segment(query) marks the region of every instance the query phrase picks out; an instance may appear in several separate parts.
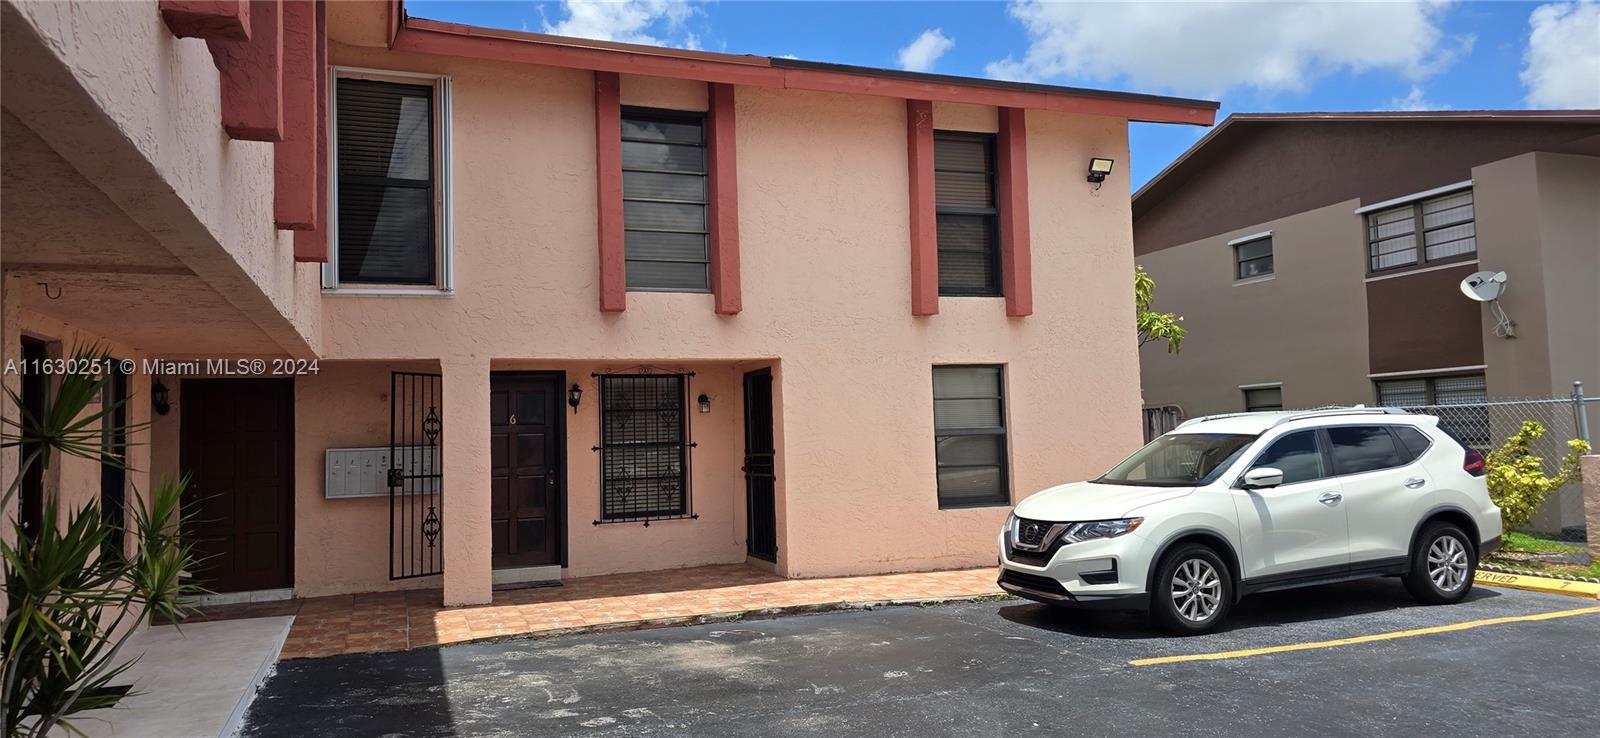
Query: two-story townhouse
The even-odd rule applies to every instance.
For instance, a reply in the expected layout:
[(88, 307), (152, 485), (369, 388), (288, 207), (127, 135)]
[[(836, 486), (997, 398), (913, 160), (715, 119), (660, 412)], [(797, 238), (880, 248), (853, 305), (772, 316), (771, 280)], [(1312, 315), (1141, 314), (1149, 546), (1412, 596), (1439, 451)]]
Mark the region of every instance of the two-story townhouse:
[[(1034, 489), (1098, 472), (1138, 444), (1137, 354), (1130, 328), (1131, 216), (1115, 169), (1104, 193), (1088, 173), (1093, 159), (1126, 162), (1128, 121), (1211, 124), (1211, 102), (618, 44), (462, 26), (408, 17), (397, 1), (316, 4), (327, 61), (313, 106), (325, 156), (297, 191), (319, 191), (327, 239), (301, 250), (318, 316), (310, 351), (175, 346), (151, 353), (175, 360), (145, 382), (161, 384), (170, 412), (152, 417), (150, 468), (192, 474), (204, 523), (192, 532), (209, 558), (200, 575), (212, 590), (256, 598), (442, 586), (447, 605), (488, 601), (494, 585), (743, 561), (794, 577), (987, 565), (1006, 509)], [(278, 377), (175, 361), (214, 355), (318, 358)]]
[[(1189, 335), (1179, 355), (1148, 345), (1141, 354), (1145, 407), (1178, 406), (1184, 415), (1358, 403), (1409, 406), (1566, 395), (1578, 380), (1593, 389), (1600, 375), (1600, 111), (1447, 111), (1443, 112), (1234, 114), (1135, 194), (1133, 207), (1136, 259), (1155, 279), (1158, 305), (1184, 315)], [(1497, 307), (1515, 322), (1514, 337), (1506, 337), (1491, 306), (1468, 299), (1459, 287), (1465, 277), (1479, 271), (1505, 271), (1509, 281)], [(1551, 530), (1582, 523), (1581, 501), (1576, 489), (1545, 509), (1534, 525)], [(1468, 422), (1460, 430), (1481, 447), (1511, 430)]]

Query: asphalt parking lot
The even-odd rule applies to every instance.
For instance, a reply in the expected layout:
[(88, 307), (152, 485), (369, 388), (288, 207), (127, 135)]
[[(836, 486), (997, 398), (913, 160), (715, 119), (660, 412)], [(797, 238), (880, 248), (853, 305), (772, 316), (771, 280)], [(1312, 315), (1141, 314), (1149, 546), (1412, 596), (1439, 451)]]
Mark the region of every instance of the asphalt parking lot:
[(1376, 580), (1264, 595), (1241, 602), (1227, 631), (1194, 638), (1167, 637), (1137, 615), (1068, 616), (1022, 600), (849, 612), (658, 630), (475, 644), (285, 662), (265, 684), (244, 720), (244, 736), (471, 735), (904, 735), (1142, 734), (1279, 735), (1588, 735), (1600, 713), (1600, 601), (1479, 586), (1468, 601), (1449, 607), (1418, 607), (1395, 580)]

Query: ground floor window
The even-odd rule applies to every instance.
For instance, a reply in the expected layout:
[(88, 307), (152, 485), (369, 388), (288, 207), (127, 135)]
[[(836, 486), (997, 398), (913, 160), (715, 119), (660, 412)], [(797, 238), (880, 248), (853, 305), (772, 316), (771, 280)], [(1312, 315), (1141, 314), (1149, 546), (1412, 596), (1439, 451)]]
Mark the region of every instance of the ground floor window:
[(605, 375), (600, 377), (601, 423), (600, 446), (602, 477), (600, 522), (658, 519), (689, 516), (689, 453), (694, 444), (689, 443), (686, 408), (688, 375), (640, 375)]
[(1008, 504), (1006, 433), (1002, 371), (1001, 366), (937, 366), (933, 368), (934, 410), (938, 501), (941, 508), (949, 508)]
[(1283, 410), (1282, 386), (1273, 386), (1242, 389), (1246, 412), (1273, 411), (1279, 411)]
[(1440, 417), (1440, 426), (1450, 430), (1471, 446), (1481, 449), (1489, 446), (1490, 436), (1485, 375), (1479, 374), (1433, 377), (1421, 377), (1376, 381), (1377, 404), (1386, 407), (1413, 408), (1426, 408), (1426, 412)]

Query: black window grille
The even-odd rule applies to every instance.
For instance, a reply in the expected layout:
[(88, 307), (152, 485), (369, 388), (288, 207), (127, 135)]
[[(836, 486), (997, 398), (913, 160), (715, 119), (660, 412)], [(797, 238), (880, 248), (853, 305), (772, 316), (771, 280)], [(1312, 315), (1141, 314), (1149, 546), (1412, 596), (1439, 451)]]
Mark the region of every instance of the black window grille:
[(1000, 366), (935, 366), (933, 370), (937, 487), (939, 507), (946, 508), (1008, 504), (1006, 433), (1002, 372)]
[(643, 291), (709, 292), (707, 199), (708, 189), (704, 114), (699, 113), (628, 108), (622, 114), (622, 160), (626, 281), (628, 290)]
[(335, 115), (337, 175), (337, 254), (339, 283), (430, 285), (436, 281), (434, 87), (359, 79), (338, 79)]
[(595, 523), (693, 517), (690, 495), (690, 453), (695, 444), (689, 441), (689, 422), (686, 410), (689, 374), (621, 374), (600, 376), (601, 429), (599, 450), (601, 457), (601, 517)]
[(1268, 236), (1234, 245), (1236, 268), (1235, 278), (1240, 280), (1273, 274), (1274, 269), (1272, 237)]
[(934, 165), (940, 295), (949, 296), (998, 296), (1002, 295), (998, 238), (998, 211), (996, 203), (995, 137), (992, 133), (936, 132), (934, 139)]

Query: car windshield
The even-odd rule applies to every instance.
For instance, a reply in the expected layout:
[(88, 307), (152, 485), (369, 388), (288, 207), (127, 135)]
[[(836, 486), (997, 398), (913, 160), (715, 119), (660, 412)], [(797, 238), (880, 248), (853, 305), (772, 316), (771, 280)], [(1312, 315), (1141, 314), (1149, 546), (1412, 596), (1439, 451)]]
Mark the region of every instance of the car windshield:
[(1178, 487), (1208, 485), (1255, 439), (1256, 435), (1211, 433), (1176, 433), (1162, 436), (1143, 447), (1095, 481), (1099, 483), (1138, 486)]

